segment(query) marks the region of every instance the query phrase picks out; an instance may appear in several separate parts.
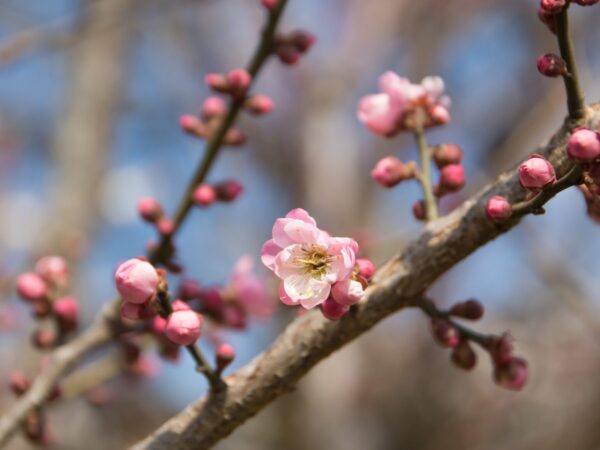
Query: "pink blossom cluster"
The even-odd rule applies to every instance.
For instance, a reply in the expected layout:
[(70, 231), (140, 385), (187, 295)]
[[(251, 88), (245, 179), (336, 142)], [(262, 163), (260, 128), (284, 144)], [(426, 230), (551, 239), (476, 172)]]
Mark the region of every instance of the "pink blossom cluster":
[(328, 233), (318, 228), (315, 220), (305, 210), (298, 208), (291, 211), (284, 217), (276, 220), (272, 230), (272, 238), (265, 243), (262, 249), (262, 262), (282, 280), (279, 291), (280, 300), (286, 305), (295, 306), (299, 305), (306, 309), (310, 309), (319, 306), (326, 317), (335, 320), (346, 314), (351, 306), (359, 302), (362, 298), (369, 279), (373, 274), (374, 268), (370, 261), (357, 259), (359, 247), (354, 239), (343, 237), (333, 237)]
[(51, 318), (55, 327), (51, 328), (41, 326), (32, 334), (32, 342), (39, 348), (48, 348), (56, 345), (60, 336), (64, 336), (76, 329), (78, 323), (79, 309), (79, 303), (77, 299), (66, 294), (70, 283), (69, 267), (65, 259), (59, 256), (45, 256), (37, 261), (34, 272), (27, 272), (18, 276), (16, 280), (16, 289), (19, 297), (31, 306), (35, 318), (39, 320)]
[(430, 76), (423, 79), (420, 84), (415, 84), (391, 71), (387, 71), (379, 79), (379, 93), (365, 96), (358, 103), (358, 119), (374, 133), (387, 137), (392, 137), (402, 131), (420, 129), (449, 123), (450, 119), (449, 108), (451, 103), (449, 97), (444, 94), (444, 83), (441, 78)]
[[(468, 320), (480, 320), (484, 314), (484, 309), (480, 302), (472, 299), (462, 302), (456, 303), (447, 312), (438, 312), (431, 314), (431, 328), (434, 339), (442, 347), (452, 349), (451, 356), (451, 361), (458, 367), (465, 370), (471, 370), (476, 366), (477, 356), (471, 344), (474, 337), (457, 325), (452, 318)], [(526, 382), (528, 373), (526, 360), (512, 355), (513, 348), (509, 335), (478, 337), (477, 341), (490, 355), (494, 367), (493, 378), (502, 387), (513, 390), (521, 390)]]

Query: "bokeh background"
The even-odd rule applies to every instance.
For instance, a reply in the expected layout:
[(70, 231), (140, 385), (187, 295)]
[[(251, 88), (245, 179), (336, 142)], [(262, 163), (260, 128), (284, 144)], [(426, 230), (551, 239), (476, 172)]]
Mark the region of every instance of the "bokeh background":
[[(84, 326), (114, 294), (111, 275), (118, 262), (141, 253), (154, 232), (137, 218), (135, 205), (141, 196), (154, 195), (172, 211), (203, 151), (203, 144), (179, 131), (178, 116), (198, 109), (207, 92), (202, 75), (244, 65), (256, 43), (264, 15), (259, 0), (2, 0), (0, 7), (0, 266), (3, 282), (0, 316), (0, 377), (18, 367), (33, 376), (40, 368), (40, 354), (28, 345), (34, 323), (14, 295), (11, 280), (43, 253), (65, 254), (75, 265), (75, 292), (82, 302)], [(375, 91), (377, 75), (390, 68), (416, 81), (429, 74), (441, 74), (453, 100), (452, 123), (429, 133), (431, 143), (456, 142), (466, 150), (467, 187), (443, 202), (446, 211), (531, 153), (560, 124), (565, 112), (562, 82), (541, 77), (535, 69), (536, 56), (556, 49), (555, 39), (536, 18), (536, 0), (371, 0), (290, 0), (282, 30), (305, 28), (318, 36), (318, 45), (293, 69), (271, 60), (255, 89), (272, 97), (277, 109), (266, 118), (242, 118), (241, 128), (251, 137), (243, 149), (223, 151), (210, 179), (237, 178), (247, 189), (236, 203), (193, 213), (178, 239), (187, 274), (208, 285), (227, 281), (233, 263), (243, 254), (257, 256), (275, 218), (298, 206), (308, 209), (323, 227), (338, 235), (359, 235), (368, 256), (379, 264), (398, 252), (422, 227), (412, 218), (411, 205), (420, 196), (416, 183), (383, 191), (368, 177), (377, 158), (393, 153), (406, 160), (417, 157), (411, 136), (387, 140), (371, 135), (354, 117), (359, 96)], [(598, 262), (600, 229), (585, 214), (584, 198), (573, 188), (552, 201), (545, 216), (527, 217), (518, 228), (485, 247), (444, 276), (430, 292), (443, 305), (475, 296), (486, 305), (486, 317), (475, 327), (488, 333), (509, 330), (516, 339), (517, 352), (530, 362), (530, 380), (523, 393), (508, 392), (494, 385), (485, 353), (474, 371), (466, 374), (449, 364), (449, 354), (435, 345), (419, 311), (403, 311), (318, 366), (291, 394), (281, 398), (216, 447), (220, 449), (348, 449), (600, 449), (600, 326)], [(112, 402), (100, 408), (80, 397), (51, 406), (50, 424), (59, 449), (118, 449), (133, 443), (203, 393), (206, 388), (186, 354), (176, 366), (156, 360), (158, 371), (152, 378), (117, 377), (106, 383)], [(588, 101), (598, 100), (600, 64), (600, 8), (572, 8), (571, 17), (581, 75)], [(238, 352), (233, 368), (243, 365), (268, 345), (293, 316), (282, 304), (272, 319), (251, 324), (247, 331), (225, 333)], [(7, 389), (0, 390), (0, 410), (4, 411), (15, 401)], [(8, 448), (27, 449), (31, 445), (18, 436)]]

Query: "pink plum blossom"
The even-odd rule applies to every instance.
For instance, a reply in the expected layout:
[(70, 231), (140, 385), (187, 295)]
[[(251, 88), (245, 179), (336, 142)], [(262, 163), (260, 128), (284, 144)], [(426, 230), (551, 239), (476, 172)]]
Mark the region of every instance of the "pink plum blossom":
[(272, 230), (273, 238), (265, 243), (262, 250), (262, 262), (283, 281), (280, 296), (283, 303), (302, 306), (308, 310), (324, 302), (331, 294), (332, 285), (350, 277), (354, 268), (358, 246), (354, 239), (333, 237), (318, 228), (315, 220), (304, 210), (299, 208), (291, 211), (283, 218), (277, 219)]
[(444, 93), (445, 86), (443, 80), (439, 77), (428, 76), (423, 79), (420, 84), (415, 84), (391, 71), (387, 71), (379, 79), (379, 85), (380, 93), (365, 96), (359, 101), (357, 114), (359, 120), (375, 133), (383, 136), (390, 137), (403, 130), (421, 127), (428, 127), (448, 123), (450, 119), (449, 109), (451, 101)]

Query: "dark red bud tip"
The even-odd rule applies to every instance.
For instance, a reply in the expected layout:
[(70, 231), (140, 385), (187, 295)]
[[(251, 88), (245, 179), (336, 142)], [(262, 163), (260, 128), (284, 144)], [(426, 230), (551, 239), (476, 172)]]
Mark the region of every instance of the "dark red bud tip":
[(476, 300), (467, 300), (467, 301), (455, 304), (450, 310), (450, 314), (459, 317), (470, 320), (477, 320), (481, 318), (484, 313), (484, 309), (481, 303)]
[(537, 61), (537, 67), (539, 72), (543, 75), (550, 77), (555, 77), (562, 76), (567, 74), (567, 70), (566, 63), (560, 56), (553, 54), (546, 54), (539, 57)]
[(476, 365), (477, 361), (477, 357), (474, 351), (468, 341), (461, 341), (459, 345), (452, 350), (451, 357), (451, 361), (458, 367), (465, 370), (472, 370)]
[(435, 318), (431, 320), (432, 333), (437, 343), (443, 347), (453, 348), (458, 346), (460, 342), (460, 335), (457, 329), (453, 326), (446, 320), (442, 319)]

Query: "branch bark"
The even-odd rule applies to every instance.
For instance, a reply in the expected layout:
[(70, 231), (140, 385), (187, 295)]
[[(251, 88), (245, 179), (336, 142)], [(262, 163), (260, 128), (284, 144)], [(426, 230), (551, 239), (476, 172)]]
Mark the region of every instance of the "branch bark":
[[(377, 272), (374, 284), (368, 290), (365, 299), (346, 316), (337, 322), (329, 321), (316, 312), (308, 313), (292, 322), (271, 347), (243, 368), (226, 378), (227, 389), (220, 392), (212, 392), (169, 420), (149, 436), (133, 446), (132, 450), (169, 448), (173, 450), (206, 449), (218, 442), (276, 398), (293, 389), (297, 381), (321, 360), (368, 330), (384, 318), (420, 298), (432, 283), (449, 269), (479, 248), (517, 224), (519, 217), (500, 225), (494, 223), (485, 216), (485, 204), (492, 195), (503, 195), (513, 204), (523, 199), (525, 191), (520, 187), (515, 168), (498, 177), (497, 181), (485, 188), (452, 213), (429, 224), (419, 237)], [(571, 130), (583, 122), (568, 119), (546, 145), (536, 151), (550, 159), (560, 177), (568, 172), (573, 165), (566, 158), (565, 145)], [(600, 110), (597, 104), (592, 109)]]

